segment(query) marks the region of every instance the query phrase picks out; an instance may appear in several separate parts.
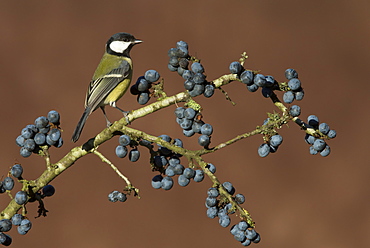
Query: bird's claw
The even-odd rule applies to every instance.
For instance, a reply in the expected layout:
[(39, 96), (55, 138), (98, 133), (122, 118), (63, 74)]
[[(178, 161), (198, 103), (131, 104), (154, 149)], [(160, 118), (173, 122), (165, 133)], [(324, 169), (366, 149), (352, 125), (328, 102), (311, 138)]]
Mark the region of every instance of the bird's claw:
[(124, 111), (123, 114), (128, 125), (129, 123), (130, 125), (130, 121), (128, 117), (129, 113), (129, 111)]

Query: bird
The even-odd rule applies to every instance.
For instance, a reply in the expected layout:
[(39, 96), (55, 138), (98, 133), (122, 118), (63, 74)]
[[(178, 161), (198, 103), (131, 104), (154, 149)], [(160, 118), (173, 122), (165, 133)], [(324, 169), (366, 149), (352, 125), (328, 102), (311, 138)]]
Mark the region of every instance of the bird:
[(121, 32), (111, 36), (106, 43), (105, 50), (100, 62), (97, 67), (89, 84), (85, 99), (85, 109), (72, 135), (72, 141), (76, 142), (79, 138), (86, 121), (90, 114), (100, 107), (105, 117), (108, 126), (112, 125), (111, 124), (105, 112), (105, 106), (109, 105), (121, 111), (125, 115), (129, 113), (116, 106), (116, 102), (125, 94), (130, 85), (133, 71), (133, 63), (130, 57), (130, 52), (132, 47), (143, 42), (142, 40), (135, 38), (132, 34)]

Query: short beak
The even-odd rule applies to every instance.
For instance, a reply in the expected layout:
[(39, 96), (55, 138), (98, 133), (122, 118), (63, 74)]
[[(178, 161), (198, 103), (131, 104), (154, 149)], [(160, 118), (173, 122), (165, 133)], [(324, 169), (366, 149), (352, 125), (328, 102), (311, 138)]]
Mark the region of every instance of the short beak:
[(141, 40), (136, 39), (134, 42), (134, 44), (138, 44), (144, 42)]

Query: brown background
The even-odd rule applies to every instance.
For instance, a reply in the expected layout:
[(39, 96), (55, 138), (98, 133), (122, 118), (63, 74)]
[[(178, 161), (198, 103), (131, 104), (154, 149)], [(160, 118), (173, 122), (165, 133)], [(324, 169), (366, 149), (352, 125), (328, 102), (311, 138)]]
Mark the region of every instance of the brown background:
[[(209, 80), (228, 72), (228, 65), (246, 51), (250, 57), (245, 67), (273, 75), (278, 80), (284, 80), (284, 69), (292, 67), (298, 71), (306, 93), (305, 99), (298, 103), (302, 108), (302, 119), (313, 113), (338, 132), (338, 137), (329, 142), (333, 153), (327, 158), (310, 155), (303, 139), (304, 135), (294, 123), (280, 130), (285, 140), (277, 153), (263, 159), (257, 156), (257, 147), (263, 142), (261, 137), (253, 137), (204, 158), (217, 166), (217, 174), (221, 181), (231, 181), (239, 193), (243, 193), (247, 199), (244, 205), (251, 213), (262, 236), (262, 240), (258, 247), (337, 247), (369, 247), (370, 202), (368, 150), (369, 94), (369, 1), (238, 1), (68, 1), (48, 3), (37, 1), (17, 3), (2, 2), (0, 8), (0, 55), (1, 150), (1, 174), (5, 175), (15, 161), (21, 162), (25, 169), (24, 177), (35, 180), (45, 167), (42, 159), (34, 155), (26, 159), (20, 157), (14, 140), (24, 126), (54, 108), (61, 113), (65, 145), (60, 149), (51, 149), (52, 161), (57, 161), (74, 146), (69, 140), (83, 109), (84, 94), (92, 74), (102, 54), (106, 40), (115, 32), (129, 32), (146, 42), (134, 48), (132, 54), (135, 64), (135, 79), (149, 69), (157, 69), (165, 79), (168, 95), (183, 91), (182, 79), (167, 70), (167, 50), (180, 40), (188, 41), (191, 54), (203, 60)], [(114, 154), (117, 138), (99, 148), (141, 189), (141, 200), (130, 197), (126, 203), (109, 203), (106, 196), (110, 191), (123, 189), (124, 184), (108, 166), (92, 155), (85, 157), (52, 182), (57, 189), (55, 196), (46, 200), (46, 207), (50, 211), (48, 217), (35, 219), (37, 208), (36, 204), (28, 205), (28, 216), (33, 222), (33, 229), (25, 237), (17, 234), (15, 228), (9, 233), (13, 238), (13, 247), (179, 247), (241, 247), (225, 229), (206, 217), (204, 202), (207, 189), (211, 186), (209, 180), (183, 188), (176, 185), (168, 192), (151, 189), (150, 180), (155, 174), (150, 171), (146, 153), (142, 149), (142, 158), (136, 163), (118, 159)], [(242, 84), (234, 83), (224, 88), (237, 104), (234, 108), (218, 91), (212, 99), (197, 98), (204, 108), (204, 120), (214, 126), (213, 145), (252, 129), (266, 118), (266, 112), (277, 110), (260, 92), (250, 94)], [(195, 139), (185, 139), (175, 121), (173, 106), (144, 119), (135, 121), (131, 126), (155, 135), (166, 134), (183, 139), (187, 148), (199, 149)], [(90, 117), (78, 145), (100, 131), (106, 125), (100, 110)], [(127, 110), (139, 108), (134, 96), (129, 94), (117, 104)], [(112, 121), (122, 117), (118, 111), (107, 109)], [(3, 209), (9, 200), (6, 195), (1, 195), (0, 205)]]

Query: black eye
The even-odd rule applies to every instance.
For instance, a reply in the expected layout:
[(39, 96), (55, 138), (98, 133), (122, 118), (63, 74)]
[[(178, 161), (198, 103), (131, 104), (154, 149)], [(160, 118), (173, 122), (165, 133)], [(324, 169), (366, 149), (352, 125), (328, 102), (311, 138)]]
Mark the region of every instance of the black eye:
[(126, 38), (123, 39), (124, 42), (128, 42), (129, 40)]

